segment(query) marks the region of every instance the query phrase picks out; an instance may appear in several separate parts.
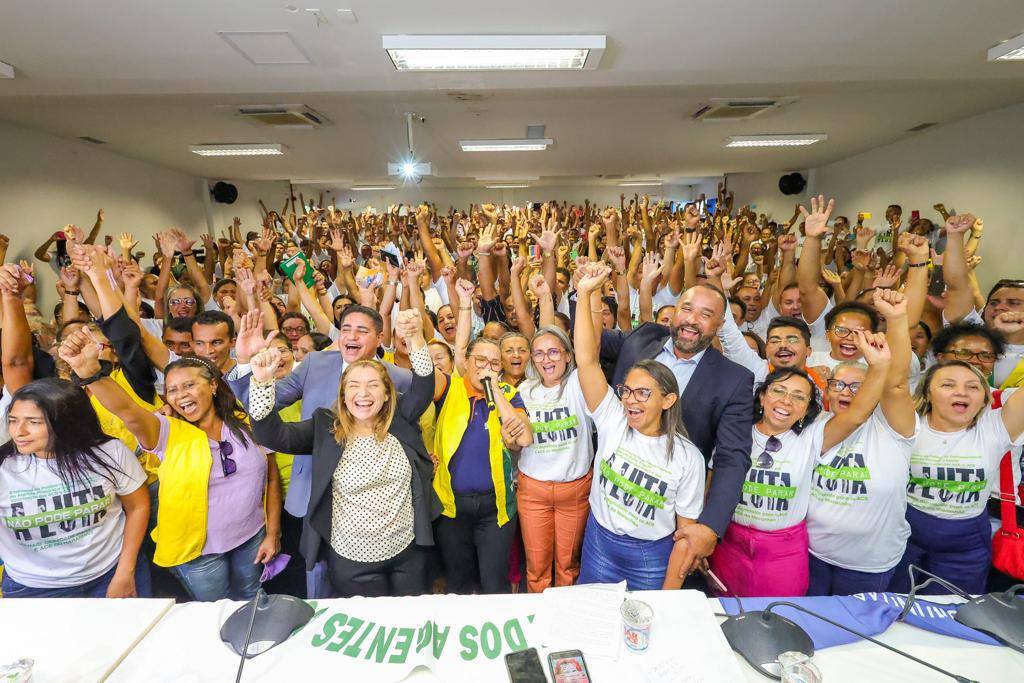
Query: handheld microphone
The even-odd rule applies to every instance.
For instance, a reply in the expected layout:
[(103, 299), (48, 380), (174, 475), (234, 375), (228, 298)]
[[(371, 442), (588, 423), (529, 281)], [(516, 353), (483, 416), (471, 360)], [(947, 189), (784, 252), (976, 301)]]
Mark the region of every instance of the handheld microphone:
[(495, 410), (494, 393), (491, 384), (491, 377), (483, 377), (481, 381), (483, 386), (486, 398), (488, 410)]

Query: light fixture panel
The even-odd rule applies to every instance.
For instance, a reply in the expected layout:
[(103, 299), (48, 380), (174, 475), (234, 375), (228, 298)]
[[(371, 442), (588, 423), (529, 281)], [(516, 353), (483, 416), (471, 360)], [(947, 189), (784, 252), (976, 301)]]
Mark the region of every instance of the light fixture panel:
[(396, 189), (396, 187), (391, 185), (362, 185), (358, 186), (352, 186), (350, 189), (354, 191), (388, 191)]
[(827, 134), (768, 134), (766, 135), (741, 135), (726, 137), (725, 142), (725, 147), (730, 148), (807, 146), (827, 139)]
[(525, 151), (544, 151), (553, 143), (553, 139), (544, 138), (540, 139), (505, 139), (483, 140), (461, 140), (459, 144), (462, 151), (467, 152), (502, 152)]
[(991, 48), (988, 52), (987, 58), (989, 62), (1002, 61), (1011, 61), (1024, 60), (1024, 32)]
[(606, 45), (606, 37), (602, 35), (383, 35), (382, 43), (396, 69), (400, 71), (495, 71), (518, 70), (589, 70), (597, 68)]
[(239, 143), (237, 144), (207, 144), (191, 145), (189, 148), (191, 152), (200, 156), (213, 157), (240, 156), (270, 156), (283, 155), (286, 149), (282, 144), (264, 143)]

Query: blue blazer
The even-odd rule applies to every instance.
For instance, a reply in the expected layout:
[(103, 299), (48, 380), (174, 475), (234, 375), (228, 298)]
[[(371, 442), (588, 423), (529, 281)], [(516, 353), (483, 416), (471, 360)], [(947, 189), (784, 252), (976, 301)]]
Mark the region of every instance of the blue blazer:
[[(684, 423), (690, 439), (703, 454), (707, 463), (714, 455), (714, 471), (704, 508), (698, 522), (711, 528), (722, 538), (740, 498), (743, 484), (751, 463), (753, 404), (753, 373), (728, 359), (710, 346), (704, 353), (680, 399)], [(602, 331), (600, 354), (602, 361), (613, 363), (612, 385), (620, 384), (637, 361), (656, 358), (669, 338), (670, 328), (654, 323), (646, 323), (627, 333), (618, 330)]]

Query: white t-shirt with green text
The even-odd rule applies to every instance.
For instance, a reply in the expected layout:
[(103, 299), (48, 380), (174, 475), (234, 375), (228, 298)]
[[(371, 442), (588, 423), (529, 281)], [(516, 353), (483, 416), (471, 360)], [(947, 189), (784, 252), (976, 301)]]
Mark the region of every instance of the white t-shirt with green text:
[(610, 387), (599, 407), (590, 413), (598, 431), (598, 452), (594, 464), (594, 474), (590, 497), (591, 512), (602, 527), (616, 534), (642, 540), (659, 540), (675, 532), (677, 515), (696, 520), (703, 508), (705, 463), (700, 451), (688, 440), (676, 435), (671, 461), (667, 454), (668, 436), (648, 437), (627, 426), (625, 409)]
[(885, 572), (897, 565), (904, 553), (911, 528), (906, 520), (907, 488), (911, 450), (920, 425), (915, 419), (915, 433), (909, 437), (901, 436), (890, 427), (881, 408), (877, 407), (872, 415), (848, 437), (820, 457), (813, 473), (807, 524), (811, 554), (830, 564), (854, 571), (877, 573)]
[(999, 485), (999, 464), (1002, 457), (1011, 447), (1024, 441), (1024, 434), (1015, 444), (1011, 440), (1002, 420), (1001, 409), (984, 410), (973, 428), (952, 432), (941, 432), (932, 429), (925, 418), (913, 447), (910, 462), (911, 479), (908, 488), (908, 503), (920, 511), (942, 519), (966, 519), (976, 517), (984, 512), (990, 491)]
[(592, 466), (594, 456), (591, 435), (591, 422), (586, 413), (586, 405), (577, 373), (574, 369), (564, 382), (564, 386), (545, 387), (540, 380), (528, 380), (519, 387), (519, 395), (523, 402), (530, 420), (534, 435), (533, 443), (522, 450), (519, 461), (519, 470), (527, 476), (540, 481), (561, 482), (574, 481), (586, 475)]
[(66, 485), (57, 474), (55, 461), (28, 455), (8, 456), (0, 467), (0, 554), (11, 577), (20, 584), (37, 588), (61, 588), (82, 585), (105, 574), (118, 562), (123, 543), (125, 516), (118, 496), (134, 492), (146, 482), (146, 475), (135, 456), (119, 440), (110, 440), (95, 450), (112, 468), (113, 481), (96, 473), (86, 473), (84, 482), (77, 481), (71, 486)]

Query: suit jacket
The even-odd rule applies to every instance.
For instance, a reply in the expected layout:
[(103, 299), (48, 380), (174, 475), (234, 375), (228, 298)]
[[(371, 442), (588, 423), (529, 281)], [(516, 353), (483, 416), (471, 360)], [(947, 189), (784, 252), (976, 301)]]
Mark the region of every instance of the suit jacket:
[[(295, 423), (284, 423), (274, 409), (264, 419), (252, 421), (252, 431), (257, 442), (267, 448), (286, 453), (311, 453), (311, 487), (308, 514), (304, 517), (299, 549), (306, 563), (306, 571), (311, 571), (320, 557), (325, 543), (329, 546), (332, 526), (332, 478), (345, 450), (331, 434), (336, 414), (331, 410), (320, 408), (315, 410), (311, 418)], [(398, 406), (388, 431), (400, 441), (412, 468), (412, 489), (415, 543), (422, 546), (433, 545), (432, 522), (441, 514), (441, 504), (432, 486), (433, 462), (426, 451), (417, 421), (432, 400), (435, 386), (434, 375), (421, 376), (413, 374), (410, 390), (398, 397)]]
[[(742, 487), (749, 469), (752, 444), (751, 432), (753, 413), (753, 375), (749, 370), (727, 359), (710, 346), (704, 353), (680, 399), (684, 422), (691, 441), (699, 448), (708, 463), (714, 455), (713, 475), (703, 511), (698, 521), (711, 527), (721, 539), (740, 499)], [(653, 323), (646, 323), (627, 333), (615, 330), (602, 332), (600, 354), (602, 359), (615, 363), (612, 386), (622, 383), (627, 373), (638, 360), (657, 358), (671, 334), (669, 328)]]

